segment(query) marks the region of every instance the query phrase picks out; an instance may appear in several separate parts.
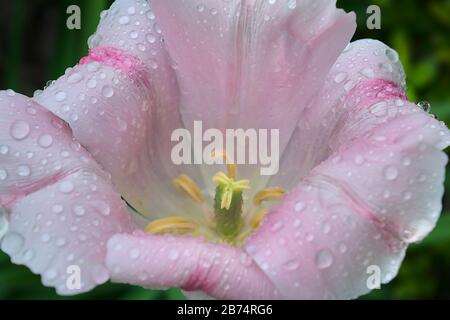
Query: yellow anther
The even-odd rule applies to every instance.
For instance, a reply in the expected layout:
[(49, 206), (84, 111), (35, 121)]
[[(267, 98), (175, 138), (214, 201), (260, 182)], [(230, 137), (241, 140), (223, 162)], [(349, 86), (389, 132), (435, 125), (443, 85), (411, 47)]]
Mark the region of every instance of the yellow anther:
[(211, 156), (213, 159), (221, 157), (224, 159), (227, 166), (227, 174), (229, 178), (234, 179), (236, 178), (237, 172), (237, 166), (231, 162), (226, 152), (225, 151), (221, 151), (217, 152), (218, 151), (213, 151), (211, 155)]
[(254, 203), (256, 206), (260, 206), (263, 201), (272, 200), (279, 200), (284, 194), (286, 192), (285, 189), (278, 187), (273, 187), (275, 188), (270, 188), (264, 189), (260, 191), (255, 195), (254, 199)]
[(258, 229), (260, 225), (261, 222), (269, 210), (270, 209), (264, 208), (256, 212), (256, 214), (255, 214), (250, 222), (250, 227), (254, 230)]
[(173, 182), (176, 188), (181, 191), (188, 195), (190, 197), (195, 201), (199, 203), (203, 202), (203, 195), (200, 190), (200, 189), (194, 181), (188, 176), (183, 174), (173, 180)]
[(196, 231), (198, 227), (198, 225), (190, 220), (182, 217), (176, 216), (168, 217), (156, 220), (148, 224), (146, 228), (145, 227), (145, 232), (156, 235), (168, 234), (172, 234), (181, 235), (190, 234)]
[(221, 203), (221, 209), (226, 209), (226, 210), (230, 209), (231, 203), (232, 203), (233, 193), (245, 190), (250, 188), (249, 180), (242, 180), (236, 181), (222, 172), (218, 172), (213, 178), (212, 180), (219, 185), (223, 187), (223, 192), (220, 199)]

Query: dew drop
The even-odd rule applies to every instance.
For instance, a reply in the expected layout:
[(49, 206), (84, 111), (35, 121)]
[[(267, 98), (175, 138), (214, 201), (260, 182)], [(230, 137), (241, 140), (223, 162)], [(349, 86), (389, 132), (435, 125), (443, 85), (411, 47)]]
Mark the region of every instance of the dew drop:
[(55, 100), (59, 102), (60, 102), (64, 101), (67, 97), (67, 94), (63, 91), (60, 91), (56, 92), (55, 96)]
[(152, 33), (151, 35), (150, 33), (146, 35), (146, 38), (148, 42), (152, 44), (156, 42), (156, 38)]
[(63, 211), (63, 206), (59, 205), (60, 204), (56, 204), (52, 206), (52, 209), (53, 213), (59, 214), (60, 213)]
[(343, 82), (345, 79), (346, 81), (347, 76), (348, 76), (346, 72), (341, 72), (339, 73), (335, 76), (334, 81), (339, 84)]
[(0, 154), (3, 155), (7, 155), (9, 151), (9, 147), (5, 145), (1, 145), (0, 148)]
[(326, 249), (322, 249), (317, 252), (315, 262), (316, 262), (316, 266), (320, 269), (326, 269), (330, 267), (332, 265), (333, 261), (333, 257), (332, 253), (328, 250)]
[(429, 102), (425, 101), (422, 101), (418, 103), (417, 106), (424, 111), (428, 113), (431, 112), (431, 104)]
[(206, 7), (202, 4), (199, 4), (197, 7), (197, 11), (200, 12), (204, 12), (205, 8)]
[(47, 243), (49, 242), (51, 238), (49, 234), (48, 233), (44, 233), (43, 235), (42, 233), (41, 240), (43, 243)]
[(100, 202), (97, 206), (98, 209), (102, 215), (106, 216), (110, 215), (111, 210), (109, 205), (103, 202)]
[(83, 79), (83, 75), (80, 73), (76, 72), (74, 73), (73, 73), (69, 76), (67, 81), (68, 81), (69, 84), (75, 84), (79, 82)]
[(30, 176), (31, 172), (31, 170), (29, 166), (27, 165), (19, 165), (17, 168), (17, 174), (22, 177), (26, 177)]
[(297, 6), (297, 1), (295, 0), (289, 0), (288, 3), (288, 8), (291, 9), (295, 9)]
[(127, 16), (123, 16), (119, 18), (119, 24), (123, 25), (127, 25), (130, 21), (130, 18)]
[(41, 147), (46, 148), (50, 147), (53, 143), (53, 137), (51, 135), (47, 134), (44, 134), (40, 136), (38, 140), (38, 143)]
[(11, 233), (6, 234), (2, 241), (1, 245), (1, 249), (6, 253), (9, 255), (12, 255), (17, 253), (23, 248), (25, 241), (23, 237), (19, 234), (15, 232), (11, 232)]
[(272, 227), (271, 230), (274, 232), (276, 232), (282, 229), (283, 225), (284, 224), (280, 222), (276, 222)]
[(399, 173), (397, 168), (393, 166), (389, 166), (384, 169), (384, 176), (388, 181), (392, 181), (398, 178)]
[(111, 86), (107, 85), (105, 85), (102, 89), (102, 95), (106, 98), (111, 98), (114, 94), (114, 90)]
[(7, 179), (8, 175), (7, 171), (3, 169), (0, 169), (0, 180), (3, 181)]
[(399, 60), (399, 56), (397, 52), (394, 50), (389, 48), (387, 49), (386, 49), (385, 53), (389, 60), (393, 63), (397, 63)]
[(283, 268), (288, 271), (293, 271), (298, 269), (300, 265), (298, 261), (296, 260), (291, 260), (283, 264)]
[(73, 213), (74, 211), (75, 215), (80, 216), (84, 216), (85, 214), (85, 210), (83, 206), (76, 206), (73, 209)]
[(133, 30), (133, 31), (130, 32), (129, 35), (131, 39), (137, 39), (139, 35), (139, 34), (138, 32)]
[(361, 165), (365, 162), (365, 158), (361, 155), (357, 155), (354, 160), (355, 164), (360, 165)]
[(300, 201), (296, 203), (295, 208), (294, 207), (295, 212), (299, 212), (298, 213), (303, 211), (306, 207), (306, 204), (303, 202)]
[(10, 133), (12, 137), (13, 138), (17, 140), (22, 140), (26, 138), (29, 135), (30, 131), (30, 127), (28, 123), (26, 121), (18, 120), (13, 123), (10, 129)]
[(176, 250), (170, 250), (168, 256), (169, 260), (174, 261), (178, 259), (179, 257), (179, 252)]
[(33, 259), (35, 255), (34, 250), (30, 249), (29, 249), (25, 251), (23, 255), (24, 262), (28, 262), (32, 260)]
[(347, 247), (344, 243), (340, 243), (338, 248), (341, 253), (345, 253), (347, 251)]
[(362, 69), (360, 73), (366, 77), (368, 78), (372, 78), (375, 77), (375, 71), (374, 73), (373, 69), (369, 68), (365, 68), (363, 69)]
[(132, 249), (131, 251), (130, 249), (129, 256), (130, 258), (134, 260), (138, 259), (140, 255), (140, 253), (138, 249)]
[(63, 193), (71, 193), (74, 189), (74, 184), (70, 181), (63, 181), (59, 186), (59, 190)]
[(89, 80), (88, 80), (87, 84), (86, 84), (88, 88), (93, 89), (97, 86), (97, 81), (95, 79), (91, 79)]

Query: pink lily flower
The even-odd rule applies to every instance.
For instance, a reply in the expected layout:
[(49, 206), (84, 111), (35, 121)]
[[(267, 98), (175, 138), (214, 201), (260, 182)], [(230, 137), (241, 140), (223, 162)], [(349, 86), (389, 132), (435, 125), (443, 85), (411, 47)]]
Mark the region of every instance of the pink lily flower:
[[(376, 266), (380, 271), (380, 282), (387, 283), (396, 276), (408, 245), (421, 240), (433, 229), (440, 215), (446, 159), (443, 149), (450, 145), (450, 134), (445, 125), (405, 98), (405, 75), (396, 51), (375, 40), (350, 41), (356, 27), (355, 14), (336, 9), (335, 1), (319, 0), (118, 0), (102, 16), (97, 32), (89, 39), (90, 54), (32, 99), (9, 90), (0, 92), (0, 228), (1, 248), (17, 264), (25, 265), (33, 272), (41, 275), (43, 285), (54, 287), (61, 296), (85, 292), (109, 280), (152, 288), (180, 287), (190, 298), (247, 299), (351, 299), (369, 292), (367, 267)], [(228, 165), (228, 173), (219, 173), (219, 166), (172, 164), (170, 135), (176, 128), (190, 127), (198, 119), (208, 128), (280, 128), (280, 151), (282, 155), (279, 173), (269, 178), (256, 175), (253, 166)], [(72, 265), (80, 268), (80, 287), (68, 286)], [(232, 192), (219, 209), (215, 208), (216, 199), (223, 200), (222, 187)], [(242, 203), (231, 212), (238, 200)]]

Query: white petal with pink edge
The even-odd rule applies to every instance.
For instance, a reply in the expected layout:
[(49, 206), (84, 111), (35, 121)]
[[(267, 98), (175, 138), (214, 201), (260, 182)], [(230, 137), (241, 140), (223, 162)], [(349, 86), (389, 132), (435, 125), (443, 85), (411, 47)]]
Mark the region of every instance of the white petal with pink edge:
[[(84, 292), (108, 280), (109, 274), (104, 265), (106, 241), (117, 232), (131, 231), (129, 215), (120, 197), (113, 189), (107, 175), (81, 146), (73, 140), (70, 129), (67, 124), (30, 99), (10, 91), (2, 91), (0, 95), (0, 145), (3, 151), (0, 155), (0, 169), (6, 173), (0, 184), (0, 205), (2, 212), (1, 249), (11, 257), (12, 262), (28, 266), (32, 271), (42, 276), (42, 281), (45, 285), (55, 287), (59, 294), (69, 295)], [(72, 265), (80, 272), (80, 285), (75, 281), (73, 288), (68, 283)]]

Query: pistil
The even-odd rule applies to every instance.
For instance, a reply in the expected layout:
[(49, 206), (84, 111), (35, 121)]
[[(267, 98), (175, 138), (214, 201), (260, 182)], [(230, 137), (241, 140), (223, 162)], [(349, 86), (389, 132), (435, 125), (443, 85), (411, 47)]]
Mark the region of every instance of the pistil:
[(222, 172), (218, 172), (213, 178), (213, 181), (217, 183), (216, 191), (214, 201), (214, 209), (215, 215), (216, 231), (225, 241), (232, 242), (237, 236), (241, 230), (243, 221), (242, 217), (243, 211), (243, 191), (249, 188), (249, 180), (241, 180), (237, 181)]

